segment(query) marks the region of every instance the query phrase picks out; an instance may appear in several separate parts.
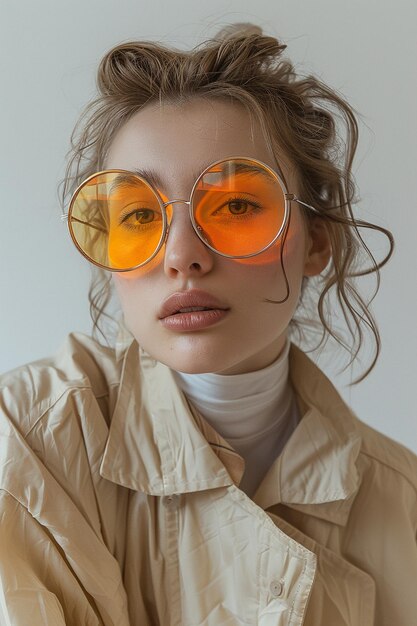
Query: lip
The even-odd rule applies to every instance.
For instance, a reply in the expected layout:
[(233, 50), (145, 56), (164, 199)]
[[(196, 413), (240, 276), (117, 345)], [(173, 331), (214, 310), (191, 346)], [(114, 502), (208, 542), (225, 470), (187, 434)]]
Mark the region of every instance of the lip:
[(181, 313), (170, 315), (160, 320), (161, 324), (166, 328), (172, 331), (196, 331), (201, 330), (218, 323), (228, 315), (228, 310), (220, 309), (211, 309), (209, 310)]
[(197, 289), (193, 289), (183, 292), (178, 292), (174, 293), (164, 300), (158, 312), (158, 318), (161, 320), (165, 319), (176, 314), (183, 316), (188, 315), (193, 315), (205, 313), (210, 313), (210, 311), (203, 311), (178, 314), (180, 309), (192, 307), (204, 307), (215, 310), (222, 311), (226, 311), (230, 310), (227, 306), (212, 295), (204, 291)]

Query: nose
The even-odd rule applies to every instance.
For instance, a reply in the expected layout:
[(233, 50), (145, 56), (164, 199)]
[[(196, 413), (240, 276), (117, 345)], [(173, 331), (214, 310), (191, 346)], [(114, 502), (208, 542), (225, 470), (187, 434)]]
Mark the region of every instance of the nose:
[(212, 269), (214, 262), (214, 254), (201, 240), (196, 233), (193, 227), (190, 216), (189, 205), (186, 201), (179, 200), (168, 203), (171, 205), (167, 207), (168, 227), (165, 243), (164, 270), (167, 276), (174, 278), (181, 274), (185, 277), (204, 275)]

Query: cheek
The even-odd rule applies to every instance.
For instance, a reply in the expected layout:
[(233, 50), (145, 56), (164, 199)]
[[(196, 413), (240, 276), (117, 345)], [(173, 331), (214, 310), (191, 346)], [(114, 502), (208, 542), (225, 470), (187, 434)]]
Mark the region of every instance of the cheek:
[(112, 280), (122, 306), (128, 306), (130, 301), (139, 300), (146, 302), (145, 294), (150, 292), (154, 288), (155, 282), (155, 278), (154, 271), (163, 263), (164, 253), (164, 246), (154, 258), (143, 266), (131, 271), (125, 272), (114, 272), (112, 275)]
[(266, 299), (278, 302), (280, 316), (292, 316), (300, 296), (304, 264), (304, 247), (305, 241), (303, 231), (297, 233), (294, 229), (288, 232), (283, 249), (281, 243), (277, 243), (264, 253), (252, 259), (235, 260), (236, 264), (244, 270), (244, 279), (246, 286), (243, 291), (248, 297), (247, 303), (248, 307), (255, 297), (256, 302), (262, 302), (261, 311), (266, 314), (266, 320), (270, 314), (274, 319), (277, 314), (277, 309), (271, 304), (264, 304)]
[(245, 259), (235, 259), (234, 262), (240, 266), (245, 268), (247, 273), (255, 279), (264, 284), (270, 280), (276, 281), (283, 278), (283, 265), (290, 284), (295, 281), (301, 280), (304, 266), (304, 258), (305, 236), (303, 230), (296, 228), (288, 229), (285, 242), (281, 239), (260, 255)]

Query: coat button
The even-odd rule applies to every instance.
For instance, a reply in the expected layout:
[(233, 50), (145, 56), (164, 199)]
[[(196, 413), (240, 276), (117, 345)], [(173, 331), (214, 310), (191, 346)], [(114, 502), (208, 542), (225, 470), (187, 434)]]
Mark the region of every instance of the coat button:
[(271, 595), (275, 598), (277, 598), (281, 596), (283, 592), (284, 586), (282, 582), (278, 580), (275, 580), (271, 582), (270, 587), (270, 591)]
[(170, 494), (172, 495), (164, 496), (162, 497), (162, 501), (165, 507), (170, 510), (177, 510), (179, 507), (180, 502), (180, 498), (179, 494)]

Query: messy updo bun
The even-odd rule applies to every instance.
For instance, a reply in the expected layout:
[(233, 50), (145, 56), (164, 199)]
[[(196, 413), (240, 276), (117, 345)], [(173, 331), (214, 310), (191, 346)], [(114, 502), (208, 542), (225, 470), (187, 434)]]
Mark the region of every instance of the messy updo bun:
[[(73, 133), (68, 165), (63, 187), (63, 203), (86, 176), (104, 168), (107, 151), (116, 132), (129, 118), (148, 103), (161, 101), (181, 103), (196, 97), (207, 97), (239, 102), (259, 121), (265, 137), (276, 158), (283, 152), (296, 169), (300, 199), (320, 210), (331, 240), (332, 258), (328, 266), (319, 276), (304, 277), (298, 308), (289, 328), (291, 339), (307, 350), (307, 330), (322, 332), (318, 347), (331, 335), (350, 353), (351, 359), (346, 368), (353, 362), (363, 344), (363, 323), (371, 331), (376, 347), (376, 354), (369, 368), (352, 385), (362, 381), (374, 367), (380, 352), (380, 337), (376, 322), (356, 286), (355, 279), (372, 273), (376, 274), (378, 292), (380, 268), (391, 258), (394, 245), (393, 235), (384, 228), (355, 218), (351, 206), (357, 201), (352, 173), (352, 163), (358, 140), (358, 127), (354, 111), (341, 95), (313, 76), (297, 76), (292, 64), (283, 54), (286, 46), (253, 24), (234, 24), (223, 29), (214, 37), (189, 51), (177, 50), (156, 42), (134, 41), (117, 45), (105, 54), (99, 65), (97, 79), (98, 97), (86, 107)], [(110, 301), (110, 276), (95, 268), (96, 275), (89, 292), (91, 314), (95, 329), (100, 329), (99, 321)], [(385, 234), (389, 241), (389, 253), (378, 265), (361, 237), (358, 227), (370, 228)], [(352, 341), (346, 343), (333, 326), (337, 311), (329, 312), (328, 297), (333, 286)], [(315, 217), (306, 209), (300, 209), (306, 224)], [(361, 270), (365, 255), (370, 261), (370, 267)]]

